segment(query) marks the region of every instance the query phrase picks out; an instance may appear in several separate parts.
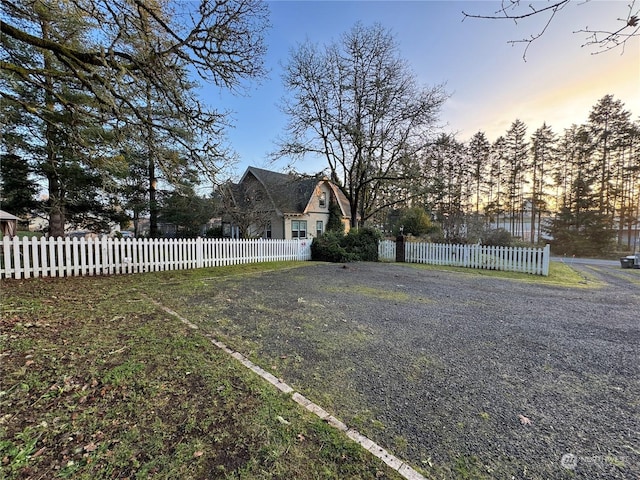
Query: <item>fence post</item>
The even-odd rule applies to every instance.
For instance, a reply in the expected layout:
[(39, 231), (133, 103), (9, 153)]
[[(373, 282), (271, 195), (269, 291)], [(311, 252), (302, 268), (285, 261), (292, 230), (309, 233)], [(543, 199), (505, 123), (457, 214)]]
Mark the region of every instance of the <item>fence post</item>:
[(543, 251), (543, 257), (542, 274), (543, 276), (547, 276), (549, 275), (550, 253), (550, 244), (546, 244)]
[(203, 238), (201, 237), (197, 237), (196, 240), (196, 268), (202, 268), (203, 266), (204, 250), (203, 252), (204, 247)]
[(405, 262), (406, 255), (405, 250), (405, 238), (407, 238), (403, 235), (398, 235), (396, 238), (396, 262), (403, 263)]

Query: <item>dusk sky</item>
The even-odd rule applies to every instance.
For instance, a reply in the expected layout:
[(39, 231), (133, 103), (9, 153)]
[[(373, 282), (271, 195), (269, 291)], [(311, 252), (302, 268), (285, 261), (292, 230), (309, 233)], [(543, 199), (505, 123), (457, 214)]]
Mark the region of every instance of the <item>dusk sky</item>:
[[(586, 40), (586, 33), (573, 33), (582, 29), (618, 29), (622, 24), (617, 18), (627, 18), (630, 0), (587, 1), (579, 0), (569, 3), (555, 18), (543, 36), (532, 44), (523, 60), (525, 45), (507, 43), (537, 34), (547, 20), (542, 17), (519, 21), (463, 19), (462, 10), (469, 13), (492, 14), (501, 6), (498, 1), (269, 1), (272, 27), (266, 38), (268, 78), (259, 85), (251, 84), (244, 97), (233, 97), (209, 87), (203, 91), (207, 101), (216, 108), (231, 110), (234, 127), (227, 132), (231, 146), (239, 155), (240, 163), (232, 174), (239, 175), (250, 165), (280, 171), (290, 164), (289, 158), (271, 163), (267, 157), (274, 150), (277, 138), (283, 135), (287, 120), (277, 106), (285, 92), (282, 83), (282, 65), (287, 62), (290, 50), (306, 40), (323, 45), (338, 39), (358, 21), (367, 26), (378, 22), (396, 34), (400, 53), (422, 84), (428, 86), (443, 84), (451, 96), (442, 110), (441, 119), (444, 132), (455, 132), (458, 140), (466, 141), (479, 130), (484, 131), (491, 142), (504, 133), (517, 117), (527, 124), (529, 136), (546, 121), (558, 135), (573, 123), (584, 123), (595, 103), (607, 93), (622, 101), (636, 120), (640, 115), (640, 38), (636, 37), (621, 49), (595, 55), (596, 49), (582, 46)], [(327, 166), (318, 160), (297, 161), (293, 166), (298, 172), (315, 173)], [(533, 3), (542, 8), (550, 2), (542, 1)]]

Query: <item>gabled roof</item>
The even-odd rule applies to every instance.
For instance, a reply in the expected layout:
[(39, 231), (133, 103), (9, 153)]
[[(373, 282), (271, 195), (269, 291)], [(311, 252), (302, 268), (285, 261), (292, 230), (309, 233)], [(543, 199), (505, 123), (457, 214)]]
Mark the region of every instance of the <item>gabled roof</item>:
[(0, 210), (0, 220), (6, 220), (4, 221), (15, 220), (20, 220), (19, 218), (3, 210)]
[(300, 214), (304, 213), (318, 184), (324, 182), (328, 184), (333, 191), (340, 205), (344, 217), (350, 217), (349, 202), (337, 186), (325, 179), (312, 177), (299, 177), (292, 175), (279, 173), (254, 167), (248, 167), (240, 182), (240, 186), (246, 181), (249, 176), (254, 177), (264, 188), (278, 214)]

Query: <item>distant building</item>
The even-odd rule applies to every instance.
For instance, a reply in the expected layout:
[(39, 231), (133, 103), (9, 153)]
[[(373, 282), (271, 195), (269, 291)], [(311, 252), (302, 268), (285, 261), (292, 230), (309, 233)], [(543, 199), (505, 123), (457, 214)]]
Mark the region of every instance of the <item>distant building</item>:
[(19, 218), (7, 212), (0, 210), (0, 225), (1, 231), (3, 236), (7, 236), (11, 238), (16, 235), (17, 231), (17, 223)]

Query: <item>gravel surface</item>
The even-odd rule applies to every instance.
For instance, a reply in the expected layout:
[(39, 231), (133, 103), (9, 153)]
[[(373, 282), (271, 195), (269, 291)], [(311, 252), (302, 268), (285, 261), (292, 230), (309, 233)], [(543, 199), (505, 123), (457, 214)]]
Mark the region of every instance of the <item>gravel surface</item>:
[[(187, 299), (202, 324), (329, 411), (434, 478), (559, 479), (640, 479), (640, 270), (622, 270), (614, 265), (574, 265), (589, 279), (604, 282), (600, 287), (568, 288), (461, 273), (422, 269), (400, 264), (359, 263), (346, 265), (312, 264), (301, 268), (227, 280), (222, 285), (216, 281), (209, 294)], [(207, 316), (207, 305), (219, 305)]]

